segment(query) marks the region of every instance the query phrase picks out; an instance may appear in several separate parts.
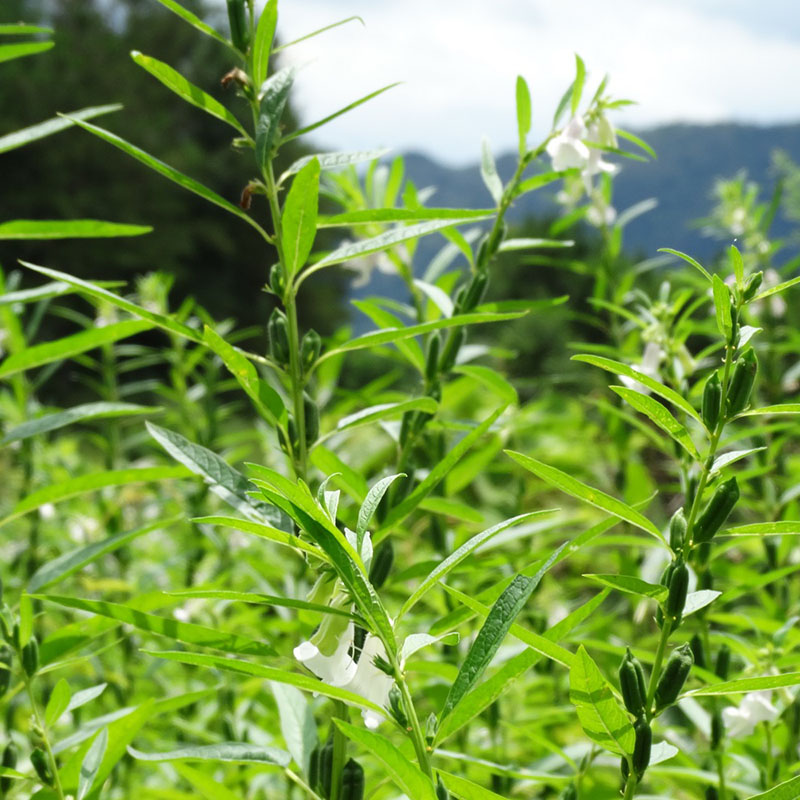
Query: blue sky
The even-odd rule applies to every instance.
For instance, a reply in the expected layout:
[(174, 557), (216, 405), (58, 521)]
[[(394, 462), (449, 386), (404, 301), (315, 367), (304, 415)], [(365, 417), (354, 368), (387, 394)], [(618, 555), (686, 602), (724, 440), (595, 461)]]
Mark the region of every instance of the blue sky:
[(482, 136), (487, 134), (498, 152), (515, 146), (514, 79), (523, 73), (533, 90), (534, 134), (543, 136), (557, 100), (571, 79), (575, 52), (582, 54), (590, 73), (590, 89), (608, 72), (613, 93), (639, 103), (616, 117), (620, 127), (640, 128), (672, 121), (713, 122), (724, 120), (764, 123), (800, 121), (800, 0), (482, 0), (283, 0), (280, 4), (279, 32), (284, 42), (352, 14), (363, 16), (366, 26), (354, 22), (285, 51), (284, 62), (299, 66), (295, 102), (304, 122), (310, 122), (387, 83), (400, 80), (405, 83), (319, 132), (318, 141), (333, 149), (357, 149), (384, 146), (398, 150), (421, 149), (449, 163), (464, 164), (476, 160)]

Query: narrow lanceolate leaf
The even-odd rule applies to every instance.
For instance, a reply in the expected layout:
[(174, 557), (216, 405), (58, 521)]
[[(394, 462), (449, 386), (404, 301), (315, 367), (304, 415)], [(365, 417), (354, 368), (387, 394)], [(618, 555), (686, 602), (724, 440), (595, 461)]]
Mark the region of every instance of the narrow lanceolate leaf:
[(308, 773), (312, 752), (318, 744), (318, 737), (314, 714), (310, 705), (303, 694), (297, 688), (284, 684), (273, 682), (270, 687), (275, 698), (279, 713), (281, 732), (287, 747), (295, 763), (299, 765), (304, 774)]
[(666, 598), (668, 591), (667, 587), (650, 583), (634, 576), (626, 575), (600, 574), (584, 574), (585, 577), (604, 585), (626, 593), (654, 599), (660, 602)]
[(582, 500), (651, 534), (663, 542), (663, 536), (656, 526), (648, 519), (629, 505), (595, 488), (588, 486), (562, 471), (531, 458), (521, 453), (510, 451), (504, 451), (514, 460), (546, 482), (577, 499)]
[(190, 473), (183, 467), (168, 467), (164, 466), (113, 470), (85, 475), (47, 486), (28, 495), (19, 502), (6, 517), (0, 520), (0, 527), (8, 522), (32, 511), (47, 503), (57, 503), (70, 498), (112, 486), (123, 486), (137, 483), (189, 477)]
[(483, 181), (490, 193), (496, 204), (499, 204), (503, 193), (503, 184), (498, 174), (495, 161), (488, 138), (484, 137), (482, 141), (481, 156), (481, 166), (480, 170)]
[(750, 796), (747, 800), (798, 800), (800, 797), (800, 776), (790, 779), (772, 788), (765, 792)]
[(421, 397), (397, 403), (391, 403), (375, 405), (341, 418), (337, 424), (337, 430), (344, 430), (369, 424), (376, 421), (400, 417), (408, 411), (418, 410), (433, 415), (438, 409), (438, 404), (432, 397)]
[(505, 637), (515, 620), (548, 569), (557, 558), (564, 544), (551, 555), (534, 576), (528, 577), (518, 574), (496, 601), (471, 647), (448, 694), (439, 718), (441, 722), (476, 684), (491, 662)]
[(712, 277), (712, 286), (717, 325), (726, 342), (730, 340), (732, 330), (731, 311), (730, 307), (731, 303), (731, 299), (730, 290), (716, 272)]
[(576, 355), (570, 360), (591, 364), (614, 374), (626, 376), (640, 383), (656, 394), (665, 399), (691, 416), (702, 425), (703, 423), (701, 417), (688, 401), (675, 391), (650, 377), (622, 363), (599, 356), (589, 355)]
[(753, 300), (756, 301), (765, 299), (773, 295), (781, 292), (800, 283), (800, 277), (796, 277), (794, 278), (767, 289), (758, 294)]
[(374, 757), (381, 761), (393, 781), (408, 797), (417, 800), (436, 800), (436, 792), (432, 781), (414, 764), (410, 761), (390, 742), (380, 734), (354, 726), (340, 719), (333, 719), (337, 726), (350, 740), (360, 745)]
[(51, 49), (54, 45), (54, 41), (45, 41), (41, 42), (28, 42), (22, 43), (0, 44), (0, 63), (31, 55), (41, 53)]
[(152, 327), (149, 322), (142, 320), (126, 320), (97, 328), (93, 328), (56, 340), (32, 346), (11, 355), (0, 364), (0, 379), (16, 373), (45, 365), (54, 361), (66, 360), (76, 355), (139, 333)]
[(491, 368), (480, 365), (467, 364), (456, 366), (453, 371), (458, 374), (462, 374), (474, 379), (499, 397), (504, 403), (509, 404), (518, 402), (518, 395), (514, 386), (503, 376)]
[(775, 675), (751, 678), (746, 678), (718, 683), (703, 687), (687, 692), (685, 696), (704, 696), (738, 694), (756, 691), (770, 690), (785, 687), (800, 685), (800, 671), (781, 675)]
[(118, 223), (89, 219), (79, 219), (77, 220), (16, 220), (0, 224), (0, 240), (44, 240), (90, 238), (108, 238), (137, 236), (149, 233), (153, 230), (151, 226)]
[(79, 773), (76, 800), (84, 800), (93, 787), (105, 755), (108, 743), (108, 727), (103, 727), (97, 735), (85, 755)]
[(711, 283), (713, 282), (711, 274), (697, 261), (690, 256), (682, 252), (669, 248), (659, 248), (657, 252), (665, 252), (680, 258), (688, 263), (696, 269)]
[(358, 539), (358, 546), (357, 550), (360, 551), (362, 539), (366, 533), (371, 520), (384, 495), (394, 481), (405, 476), (404, 472), (392, 475), (388, 476), (376, 482), (370, 489), (359, 511), (357, 522), (356, 531)]
[(260, 90), (259, 109), (256, 127), (255, 151), (257, 164), (262, 168), (266, 168), (270, 161), (273, 147), (278, 138), (280, 121), (283, 114), (294, 78), (294, 67), (285, 67), (266, 80)]
[(213, 492), (249, 519), (256, 522), (266, 522), (281, 530), (290, 530), (290, 523), (286, 516), (273, 506), (252, 499), (249, 494), (253, 487), (246, 477), (232, 467), (219, 456), (206, 448), (191, 442), (180, 434), (147, 422), (146, 425), (149, 433), (172, 457), (195, 474), (204, 478)]
[(205, 111), (212, 116), (229, 124), (244, 136), (248, 135), (246, 131), (237, 118), (224, 106), (220, 102), (192, 83), (166, 63), (136, 51), (132, 51), (131, 56), (134, 61), (168, 88), (187, 102)]
[(23, 23), (11, 23), (9, 24), (0, 24), (0, 35), (26, 35), (42, 33), (47, 34), (55, 33), (53, 28)]
[(531, 128), (532, 117), (531, 110), (531, 100), (530, 91), (527, 83), (522, 76), (518, 76), (516, 82), (516, 108), (520, 155), (523, 155), (527, 149), (526, 138)]
[(606, 749), (619, 755), (632, 755), (635, 738), (634, 730), (626, 713), (616, 700), (609, 685), (596, 665), (582, 645), (576, 655), (570, 674), (570, 700), (576, 707), (581, 726), (589, 738)]
[(71, 691), (69, 685), (66, 680), (61, 678), (52, 690), (45, 709), (45, 723), (47, 727), (52, 727), (58, 720), (66, 710), (69, 704), (71, 696)]
[(772, 405), (754, 409), (750, 409), (738, 415), (739, 417), (764, 415), (787, 414), (800, 414), (800, 403), (782, 404)]
[(174, 597), (215, 599), (259, 605), (265, 605), (311, 611), (321, 614), (338, 616), (363, 622), (359, 616), (346, 610), (330, 606), (313, 603), (307, 601), (260, 594), (251, 592), (242, 592), (226, 590), (186, 590), (168, 593)]
[(715, 459), (709, 472), (709, 476), (712, 476), (724, 468), (748, 456), (766, 449), (766, 447), (757, 447), (740, 450), (729, 451), (720, 455)]
[(285, 180), (298, 172), (313, 159), (319, 160), (321, 170), (335, 170), (356, 164), (375, 160), (387, 154), (390, 150), (386, 148), (382, 149), (325, 153), (319, 153), (303, 157), (295, 161), (280, 176), (278, 183), (282, 184)]
[(185, 746), (170, 751), (145, 753), (130, 746), (127, 748), (129, 755), (138, 760), (156, 762), (179, 761), (204, 761), (234, 763), (251, 763), (284, 767), (290, 763), (290, 758), (288, 753), (277, 748), (263, 745), (257, 745), (240, 742), (223, 742), (218, 744), (206, 745)]
[(233, 204), (214, 191), (149, 154), (143, 150), (107, 130), (73, 117), (72, 122), (111, 144), (151, 169), (191, 192), (244, 220), (266, 238), (267, 234), (260, 225), (238, 206)]
[(688, 593), (682, 614), (684, 618), (709, 605), (719, 597), (723, 593), (713, 590), (706, 589)]
[(377, 223), (406, 222), (420, 222), (430, 220), (465, 220), (478, 221), (489, 218), (495, 213), (494, 209), (459, 209), (421, 207), (412, 209), (400, 208), (362, 209), (319, 218), (319, 227), (349, 227)]
[(567, 240), (540, 238), (516, 238), (504, 240), (499, 247), (500, 252), (514, 251), (532, 249), (542, 249), (569, 248), (574, 246), (575, 242), (572, 240)]
[(99, 402), (80, 405), (66, 410), (45, 415), (25, 422), (8, 431), (0, 441), (0, 446), (4, 446), (16, 441), (20, 441), (30, 437), (55, 430), (77, 422), (99, 419), (122, 417), (156, 413), (160, 411), (160, 407), (144, 406), (129, 403), (111, 402)]
[(700, 459), (697, 449), (688, 431), (660, 402), (649, 396), (630, 388), (621, 386), (611, 386), (610, 388), (638, 411), (648, 417), (691, 455), (696, 459)]
[(256, 86), (261, 86), (266, 78), (268, 73), (270, 54), (275, 33), (278, 15), (277, 0), (268, 0), (262, 11), (257, 24), (253, 45), (253, 77)]
[(461, 800), (506, 800), (502, 796), (475, 783), (465, 778), (449, 773), (443, 772), (437, 769), (437, 772), (442, 778), (447, 789)]
[(119, 104), (109, 104), (109, 105), (89, 107), (71, 112), (67, 117), (56, 117), (34, 125), (17, 130), (0, 137), (0, 153), (9, 151), (29, 143), (69, 128), (75, 124), (72, 120), (84, 120), (119, 110), (123, 107)]
[(287, 275), (291, 278), (305, 265), (312, 248), (316, 233), (318, 208), (320, 165), (316, 159), (312, 159), (295, 177), (283, 208), (282, 223), (282, 242)]
[(778, 521), (774, 522), (757, 523), (742, 525), (724, 530), (724, 535), (742, 536), (759, 535), (800, 535), (800, 521)]
[(238, 634), (229, 633), (208, 627), (148, 613), (122, 604), (53, 595), (36, 595), (40, 598), (59, 605), (106, 617), (147, 632), (171, 638), (184, 643), (242, 655), (278, 655), (269, 643)]
[(28, 592), (33, 593), (49, 587), (70, 576), (105, 555), (116, 550), (137, 538), (160, 528), (165, 528), (181, 519), (181, 517), (173, 517), (155, 521), (133, 530), (116, 534), (104, 539), (62, 554), (40, 566), (28, 582)]
[(193, 13), (174, 0), (156, 0), (162, 5), (174, 13), (193, 27), (221, 43), (231, 48), (231, 44), (224, 37)]
[(183, 651), (160, 651), (142, 650), (145, 654), (190, 665), (201, 666), (248, 675), (297, 687), (301, 690), (318, 694), (384, 715), (386, 710), (359, 695), (342, 688), (332, 686), (312, 677), (237, 659)]
[(477, 549), (499, 533), (521, 523), (526, 522), (535, 517), (554, 513), (556, 509), (551, 509), (519, 515), (497, 524), (473, 536), (437, 565), (425, 578), (406, 601), (398, 614), (398, 618), (404, 616), (422, 597), (442, 580), (448, 574)]

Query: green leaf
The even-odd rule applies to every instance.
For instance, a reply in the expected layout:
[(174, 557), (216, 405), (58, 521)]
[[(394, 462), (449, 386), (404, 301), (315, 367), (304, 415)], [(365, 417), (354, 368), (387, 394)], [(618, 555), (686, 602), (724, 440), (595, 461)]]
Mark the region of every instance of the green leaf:
[(241, 794), (230, 790), (216, 780), (206, 772), (194, 768), (183, 762), (174, 762), (172, 767), (184, 781), (191, 785), (193, 792), (190, 796), (191, 800), (195, 800), (196, 797), (201, 797), (205, 800), (241, 800)]
[(514, 197), (518, 197), (529, 192), (563, 179), (571, 171), (568, 170), (564, 171), (551, 171), (532, 176), (519, 183), (514, 193)]
[(71, 690), (67, 681), (61, 678), (52, 690), (45, 709), (45, 724), (48, 728), (53, 726), (67, 709), (71, 698)]
[(476, 784), (471, 781), (453, 774), (437, 770), (448, 790), (462, 800), (506, 800), (502, 796), (494, 792)]
[[(0, 306), (6, 306), (18, 303), (34, 303), (40, 300), (53, 298), (68, 294), (75, 293), (77, 290), (73, 287), (62, 282), (51, 282), (33, 288), (0, 294)], [(125, 282), (115, 281), (109, 281), (97, 285), (114, 286), (123, 286)]]
[(418, 410), (430, 414), (435, 414), (438, 409), (438, 404), (432, 397), (419, 397), (397, 403), (381, 404), (369, 407), (341, 418), (338, 422), (336, 430), (339, 431), (361, 426), (380, 420), (400, 417), (408, 411)]
[(481, 148), (481, 163), (480, 168), (481, 176), (486, 187), (490, 193), (496, 204), (500, 203), (503, 193), (503, 184), (497, 172), (496, 164), (491, 150), (491, 146), (487, 137), (483, 137)]
[(252, 48), (253, 56), (253, 78), (256, 86), (261, 86), (267, 77), (269, 66), (269, 60), (276, 29), (278, 14), (277, 0), (268, 0), (259, 17)]
[(147, 613), (122, 604), (53, 595), (37, 595), (37, 597), (52, 603), (106, 617), (132, 626), (136, 629), (177, 640), (183, 643), (220, 650), (225, 652), (246, 655), (277, 655), (275, 649), (267, 642), (256, 640), (240, 634), (235, 634), (192, 623), (183, 622), (176, 619)]
[(576, 707), (581, 726), (588, 737), (604, 748), (619, 755), (630, 756), (633, 752), (635, 737), (634, 730), (626, 713), (617, 702), (609, 685), (585, 648), (580, 645), (570, 672), (570, 700)]
[(439, 563), (424, 579), (403, 605), (398, 615), (398, 619), (402, 617), (429, 591), (478, 548), (487, 542), (496, 535), (509, 528), (537, 517), (554, 513), (556, 509), (551, 509), (519, 515), (492, 526), (472, 537)]
[(162, 651), (142, 650), (145, 654), (186, 664), (208, 667), (261, 678), (271, 681), (291, 685), (303, 690), (346, 702), (358, 707), (374, 711), (383, 717), (385, 710), (363, 697), (345, 689), (328, 685), (315, 678), (237, 659), (183, 651)]
[(84, 120), (119, 110), (123, 107), (117, 103), (108, 105), (89, 107), (71, 112), (65, 117), (56, 117), (34, 125), (17, 130), (0, 137), (0, 153), (6, 152), (66, 129), (71, 128), (74, 124), (73, 120)]
[(574, 246), (575, 242), (572, 240), (568, 240), (537, 238), (515, 238), (504, 240), (498, 248), (500, 252), (516, 251), (526, 249), (557, 248), (569, 248)]
[(800, 796), (800, 776), (790, 779), (772, 788), (765, 792), (750, 796), (747, 800), (797, 800)]
[(752, 302), (762, 300), (775, 294), (782, 292), (791, 287), (800, 283), (800, 277), (796, 277), (789, 280), (767, 289), (766, 289), (754, 297)]
[(724, 453), (716, 457), (709, 472), (709, 477), (714, 475), (724, 468), (735, 462), (755, 453), (765, 450), (767, 447), (758, 447), (739, 450), (735, 450)]
[(546, 572), (556, 559), (565, 545), (563, 545), (550, 555), (534, 576), (517, 575), (496, 601), (471, 647), (450, 689), (439, 717), (440, 721), (447, 717), (470, 690), (474, 687), (489, 665), (515, 620)]
[(104, 238), (137, 236), (149, 233), (153, 230), (151, 226), (118, 223), (88, 219), (76, 220), (16, 220), (0, 224), (0, 240), (41, 240), (91, 238)]
[(247, 132), (237, 118), (222, 104), (190, 81), (166, 63), (137, 51), (132, 51), (131, 56), (135, 63), (147, 71), (169, 89), (190, 104), (206, 112), (212, 116), (230, 125), (244, 136), (248, 136)]
[[(256, 593), (213, 589), (207, 590), (200, 589), (169, 592), (170, 596), (177, 597), (211, 599), (216, 599), (260, 605), (265, 605), (311, 611), (322, 614), (328, 614), (361, 621), (359, 616), (349, 611), (332, 606), (319, 604), (311, 602)], [(324, 558), (324, 554), (318, 553), (318, 557)]]
[(253, 522), (266, 523), (281, 530), (290, 530), (291, 526), (286, 516), (273, 506), (252, 499), (248, 494), (253, 488), (247, 478), (228, 464), (219, 456), (206, 448), (191, 442), (180, 434), (158, 426), (148, 421), (146, 427), (151, 436), (166, 450), (169, 455), (187, 468), (192, 473), (204, 478), (214, 493)]
[(284, 767), (290, 763), (289, 754), (280, 749), (264, 745), (258, 745), (239, 742), (223, 742), (218, 744), (185, 746), (166, 752), (145, 753), (128, 745), (127, 751), (136, 760), (155, 762), (180, 761), (208, 761), (230, 763), (251, 763)]
[(527, 149), (526, 139), (531, 127), (531, 100), (530, 91), (527, 83), (522, 76), (518, 76), (516, 80), (516, 108), (520, 155), (524, 155)]
[(740, 252), (736, 246), (732, 244), (729, 249), (729, 258), (736, 280), (736, 285), (741, 289), (744, 283), (744, 266), (742, 256)]
[(301, 42), (317, 36), (323, 33), (353, 21), (358, 21), (365, 25), (363, 18), (357, 15), (353, 15), (346, 18), (322, 27), (291, 41), (272, 49), (272, 54), (274, 55), (292, 46)]
[(591, 364), (612, 373), (628, 377), (638, 382), (649, 389), (654, 393), (676, 406), (688, 414), (705, 427), (699, 414), (688, 401), (675, 391), (650, 377), (620, 362), (599, 356), (589, 355), (574, 355), (570, 360)]
[(0, 63), (31, 55), (37, 54), (51, 49), (54, 45), (54, 41), (44, 41), (40, 42), (32, 42), (5, 44), (0, 44)]
[(295, 177), (284, 205), (282, 219), (282, 240), (286, 272), (290, 279), (304, 266), (311, 251), (316, 234), (319, 193), (320, 165), (316, 159), (312, 159)]
[(615, 127), (615, 131), (618, 137), (631, 142), (639, 147), (654, 159), (657, 159), (657, 154), (653, 148), (649, 144), (639, 137), (627, 131)]
[(230, 48), (234, 49), (229, 41), (211, 27), (205, 23), (197, 16), (174, 0), (156, 0), (162, 5), (174, 13), (193, 27)]
[(784, 674), (750, 678), (745, 678), (713, 684), (687, 692), (684, 696), (694, 697), (699, 696), (711, 696), (747, 693), (757, 691), (770, 690), (785, 687), (800, 685), (800, 672), (793, 672)]
[(514, 386), (502, 375), (491, 368), (479, 365), (466, 364), (456, 366), (453, 371), (467, 376), (478, 382), (498, 396), (506, 404), (513, 404), (518, 402), (518, 395)]
[(9, 430), (0, 441), (0, 446), (4, 446), (16, 441), (20, 441), (30, 437), (55, 430), (77, 422), (99, 419), (122, 417), (156, 413), (162, 410), (158, 407), (144, 406), (129, 403), (111, 402), (98, 402), (75, 406), (69, 409), (35, 418), (27, 421)]
[(352, 725), (340, 719), (334, 718), (335, 724), (350, 740), (360, 745), (369, 753), (380, 761), (396, 785), (410, 798), (417, 800), (436, 800), (436, 793), (432, 781), (414, 764), (407, 759), (397, 748), (381, 735)]
[(457, 644), (460, 638), (459, 634), (455, 631), (451, 631), (446, 633), (438, 635), (433, 635), (425, 633), (416, 633), (408, 635), (403, 642), (400, 653), (400, 664), (402, 668), (411, 656), (423, 649), (435, 643), (442, 642), (451, 646)]
[(612, 390), (626, 401), (635, 409), (646, 416), (665, 432), (694, 458), (700, 460), (698, 451), (688, 431), (660, 402), (649, 396), (630, 388), (621, 386), (609, 386)]
[(356, 531), (358, 539), (358, 549), (360, 552), (362, 539), (366, 533), (370, 522), (374, 514), (384, 495), (394, 481), (402, 477), (406, 477), (405, 473), (398, 473), (386, 477), (378, 481), (370, 488), (368, 493), (359, 510), (357, 521)]
[(22, 265), (36, 272), (78, 289), (82, 293), (111, 304), (145, 320), (149, 321), (155, 326), (179, 335), (193, 342), (203, 344), (203, 339), (196, 331), (170, 317), (144, 308), (109, 291), (100, 284), (82, 280), (60, 271), (40, 266), (21, 260)]
[[(327, 556), (317, 547), (309, 544), (293, 533), (261, 523), (232, 517), (216, 516), (207, 516), (192, 519), (192, 521), (199, 524), (207, 524), (218, 525), (258, 536), (278, 544), (286, 546), (295, 550), (300, 550), (323, 560), (327, 560)], [(251, 498), (247, 497), (249, 502), (253, 502)]]
[(713, 590), (706, 589), (688, 593), (682, 614), (684, 618), (707, 606), (719, 597), (723, 593)]
[(711, 275), (700, 263), (690, 256), (682, 252), (669, 248), (659, 248), (657, 252), (665, 252), (680, 258), (688, 263), (696, 269), (711, 283), (714, 283)]
[(575, 115), (580, 104), (586, 77), (586, 69), (583, 60), (575, 53), (576, 71), (576, 75), (572, 87), (571, 101), (570, 102), (572, 115)]
[(730, 308), (731, 302), (731, 298), (730, 291), (725, 283), (721, 279), (716, 272), (712, 277), (712, 286), (716, 316), (717, 325), (726, 342), (730, 340), (732, 329), (731, 312)]
[(23, 23), (11, 23), (9, 24), (0, 24), (0, 35), (26, 35), (42, 33), (47, 34), (55, 33), (53, 28)]
[(130, 531), (115, 534), (105, 539), (64, 553), (41, 565), (28, 582), (28, 591), (32, 593), (47, 588), (72, 575), (90, 563), (144, 535), (160, 528), (166, 528), (183, 518), (179, 516), (161, 519)]
[(461, 327), (469, 325), (511, 320), (524, 316), (525, 312), (494, 313), (490, 312), (458, 314), (451, 318), (444, 318), (428, 322), (401, 328), (388, 328), (367, 333), (355, 338), (339, 347), (327, 351), (320, 357), (319, 362), (343, 353), (366, 348), (371, 348), (381, 345), (412, 338), (435, 330)]
[(76, 355), (137, 334), (152, 327), (149, 322), (142, 320), (126, 320), (97, 328), (93, 328), (56, 340), (32, 346), (11, 355), (0, 364), (0, 378), (57, 361), (69, 359)]
[(120, 470), (112, 470), (84, 475), (47, 486), (29, 494), (20, 501), (7, 516), (0, 520), (0, 527), (15, 519), (32, 511), (47, 503), (57, 503), (70, 498), (111, 486), (122, 486), (137, 483), (189, 477), (190, 473), (183, 467), (162, 467), (133, 468)]
[(261, 169), (265, 169), (269, 164), (272, 157), (273, 146), (277, 140), (280, 123), (294, 79), (295, 72), (293, 67), (285, 67), (266, 80), (259, 91), (259, 109), (256, 125), (256, 135), (255, 144), (256, 162)]
[(779, 414), (800, 414), (800, 403), (782, 404), (772, 405), (754, 409), (750, 409), (736, 416), (740, 417)]
[(108, 728), (104, 727), (97, 735), (86, 753), (79, 772), (78, 785), (76, 800), (83, 800), (92, 788), (104, 758), (108, 743)]
[[(381, 149), (325, 153), (319, 153), (303, 157), (297, 160), (286, 170), (282, 173), (278, 181), (279, 185), (292, 175), (297, 173), (312, 160), (316, 159), (320, 164), (321, 170), (336, 170), (348, 166), (368, 161), (374, 161), (391, 151), (385, 147)], [(322, 227), (322, 216), (318, 220), (318, 227)]]
[(242, 209), (227, 200), (211, 189), (182, 173), (113, 133), (98, 126), (85, 122), (74, 117), (68, 118), (73, 122), (93, 134), (106, 141), (151, 169), (187, 190), (220, 207), (243, 220), (256, 229), (264, 238), (270, 239), (263, 228)]
[(595, 488), (588, 486), (562, 471), (517, 452), (506, 450), (506, 454), (530, 471), (546, 482), (577, 499), (582, 500), (651, 534), (663, 542), (663, 536), (656, 526), (648, 519), (629, 505)]
[(625, 593), (636, 595), (656, 600), (660, 602), (664, 600), (668, 592), (667, 587), (647, 582), (634, 576), (607, 574), (584, 574), (583, 576), (603, 585), (616, 589)]
[(740, 536), (753, 535), (800, 535), (800, 521), (777, 521), (773, 522), (755, 523), (742, 525), (724, 530), (724, 535)]
[(401, 503), (390, 510), (380, 530), (374, 537), (375, 544), (394, 527), (400, 524), (441, 481), (468, 451), (486, 432), (505, 410), (503, 405), (461, 439), (450, 449), (445, 457), (437, 463), (427, 476)]
[(297, 688), (284, 684), (273, 682), (270, 686), (278, 708), (281, 731), (287, 747), (295, 763), (299, 765), (304, 774), (308, 774), (312, 752), (318, 744), (318, 738), (314, 714), (306, 698)]
[(495, 213), (495, 209), (458, 209), (421, 207), (412, 209), (400, 208), (359, 209), (331, 216), (319, 217), (319, 228), (348, 227), (378, 223), (405, 222), (419, 222), (431, 220), (449, 220), (452, 225), (454, 221), (478, 221), (487, 219)]
[(66, 710), (69, 711), (79, 708), (87, 704), (97, 697), (101, 695), (107, 686), (107, 683), (102, 683), (74, 693), (70, 700)]

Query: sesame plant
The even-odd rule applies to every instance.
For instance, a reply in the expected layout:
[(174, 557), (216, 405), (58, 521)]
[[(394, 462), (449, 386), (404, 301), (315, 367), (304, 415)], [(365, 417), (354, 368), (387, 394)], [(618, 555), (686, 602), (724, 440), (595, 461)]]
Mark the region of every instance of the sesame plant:
[[(542, 141), (531, 144), (533, 103), (524, 77), (515, 84), (518, 144), (514, 173), (500, 177), (488, 140), (479, 154), (487, 204), (479, 209), (437, 207), (434, 189), (408, 181), (402, 157), (385, 163), (385, 151), (316, 152), (285, 164), (282, 148), (392, 87), (378, 90), (295, 131), (286, 122), (296, 72), (281, 64), (277, 1), (227, 0), (229, 29), (225, 35), (175, 0), (155, 0), (224, 49), (231, 59), (222, 101), (162, 61), (135, 50), (131, 60), (177, 96), (229, 128), (242, 165), (242, 196), (232, 201), (80, 113), (66, 113), (48, 128), (75, 126), (234, 216), (263, 243), (263, 281), (275, 307), (259, 330), (240, 330), (188, 299), (173, 304), (168, 276), (148, 273), (134, 288), (77, 278), (50, 265), (20, 264), (51, 282), (29, 289), (13, 271), (0, 301), (7, 356), (0, 366), (4, 431), (0, 454), (10, 478), (0, 491), (4, 590), (0, 615), (1, 796), (12, 798), (308, 798), (312, 800), (656, 797), (785, 800), (800, 797), (800, 721), (794, 538), (799, 533), (795, 427), (800, 407), (782, 389), (795, 372), (790, 333), (761, 315), (800, 278), (773, 279), (756, 235), (714, 271), (674, 249), (668, 275), (662, 259), (627, 266), (621, 258), (624, 225), (652, 203), (615, 214), (611, 157), (655, 155), (638, 137), (615, 128), (608, 116), (628, 103), (610, 96), (606, 79), (591, 92), (582, 59)], [(514, 325), (526, 315), (546, 315), (566, 298), (494, 297), (491, 281), (508, 257), (545, 262), (574, 243), (560, 236), (583, 219), (598, 230), (590, 313), (577, 311), (604, 335), (574, 360), (617, 376), (612, 397), (591, 382), (523, 397), (502, 369), (511, 353), (485, 342), (484, 325)], [(301, 318), (298, 298), (327, 270), (345, 267), (367, 286), (374, 269), (399, 276), (403, 297), (368, 296), (353, 303), (375, 328), (354, 336), (349, 323), (323, 337)], [(509, 234), (508, 212), (521, 195), (550, 188), (565, 208), (547, 238)], [(147, 233), (115, 223), (0, 222), (8, 237)], [(66, 369), (94, 400), (66, 408), (51, 404)], [(70, 322), (78, 332), (39, 342), (45, 314)], [(768, 222), (749, 199), (741, 216), (766, 238)]]

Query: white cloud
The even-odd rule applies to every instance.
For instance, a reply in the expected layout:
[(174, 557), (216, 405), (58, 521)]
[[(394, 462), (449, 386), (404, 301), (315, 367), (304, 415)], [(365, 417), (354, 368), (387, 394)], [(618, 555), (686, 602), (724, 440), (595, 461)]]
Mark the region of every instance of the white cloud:
[[(590, 0), (380, 0), (285, 0), (280, 6), (279, 30), (284, 42), (350, 14), (361, 14), (368, 26), (353, 22), (286, 51), (286, 58), (305, 67), (298, 77), (295, 100), (305, 123), (323, 116), (382, 85), (401, 79), (405, 83), (318, 132), (318, 140), (331, 147), (351, 149), (377, 146), (426, 150), (455, 163), (475, 160), (483, 133), (489, 135), (497, 150), (514, 147), (514, 79), (521, 72), (531, 85), (536, 133), (544, 134), (559, 97), (572, 78), (574, 52), (582, 54), (595, 83), (608, 71), (613, 93), (639, 102), (620, 117), (620, 124), (633, 128), (672, 120), (706, 122), (725, 120), (772, 122), (798, 119), (800, 111), (794, 76), (800, 74), (800, 36), (777, 23), (787, 14), (785, 1), (763, 0), (759, 5), (760, 26), (752, 26), (745, 15), (753, 9), (712, 0), (607, 0), (603, 4)], [(775, 25), (770, 26), (770, 10), (775, 10)]]

